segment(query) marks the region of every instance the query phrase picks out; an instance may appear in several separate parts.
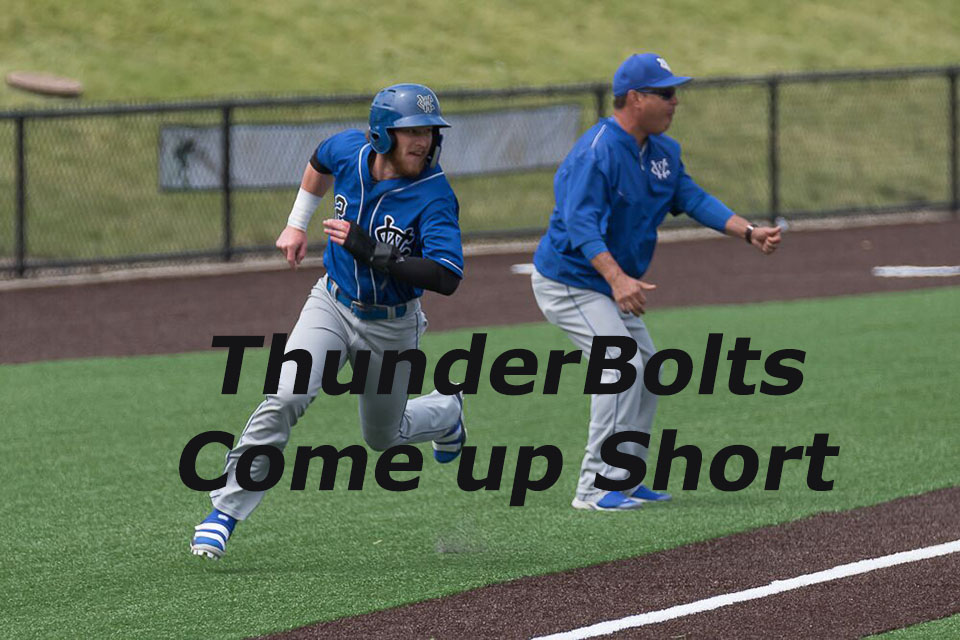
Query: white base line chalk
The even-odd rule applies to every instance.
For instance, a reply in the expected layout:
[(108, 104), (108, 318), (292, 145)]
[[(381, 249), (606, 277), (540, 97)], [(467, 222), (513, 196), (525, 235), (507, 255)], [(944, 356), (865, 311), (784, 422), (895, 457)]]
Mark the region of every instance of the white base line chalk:
[(901, 266), (881, 266), (873, 267), (871, 271), (872, 275), (877, 277), (898, 278), (929, 277), (943, 277), (956, 276), (960, 275), (960, 266), (919, 266), (903, 265)]
[(778, 580), (764, 586), (721, 595), (656, 611), (626, 617), (568, 631), (535, 638), (534, 640), (575, 640), (598, 637), (627, 629), (653, 624), (708, 611), (742, 602), (761, 598), (812, 585), (870, 572), (876, 570), (950, 554), (960, 551), (960, 539), (950, 542), (842, 565), (822, 571), (784, 580)]
[(522, 264), (515, 264), (511, 266), (510, 270), (512, 274), (523, 275), (531, 275), (534, 271), (534, 265), (531, 263), (526, 263)]

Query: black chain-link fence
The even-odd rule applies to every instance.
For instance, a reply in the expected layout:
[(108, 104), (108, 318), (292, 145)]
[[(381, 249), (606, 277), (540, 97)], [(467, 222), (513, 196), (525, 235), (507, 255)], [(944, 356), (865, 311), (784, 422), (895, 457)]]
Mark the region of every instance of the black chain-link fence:
[[(0, 113), (0, 177), (0, 277), (26, 276), (43, 270), (187, 260), (229, 260), (241, 254), (271, 251), (274, 239), (284, 225), (308, 155), (323, 136), (346, 126), (365, 126), (371, 96), (340, 96), (149, 105), (130, 105)], [(958, 209), (957, 67), (712, 79), (695, 81), (680, 92), (681, 105), (670, 133), (683, 143), (685, 166), (699, 183), (746, 217), (767, 218), (924, 209)], [(466, 238), (529, 235), (544, 229), (553, 206), (553, 171), (579, 134), (613, 109), (608, 83), (572, 86), (505, 90), (439, 91), (443, 112), (455, 127), (447, 131), (442, 161), (461, 203), (461, 222)]]

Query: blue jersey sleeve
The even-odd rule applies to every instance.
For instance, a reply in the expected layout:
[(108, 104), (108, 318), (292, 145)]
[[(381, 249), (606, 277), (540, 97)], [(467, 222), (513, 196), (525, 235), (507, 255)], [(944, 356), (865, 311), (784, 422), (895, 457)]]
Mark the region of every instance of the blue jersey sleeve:
[(587, 260), (591, 260), (597, 255), (608, 250), (602, 234), (604, 220), (609, 216), (609, 205), (607, 201), (607, 181), (598, 164), (596, 156), (592, 153), (587, 153), (571, 164), (567, 178), (567, 196), (560, 212), (572, 247), (581, 251)]
[(685, 212), (701, 224), (721, 232), (724, 231), (726, 223), (734, 214), (724, 203), (701, 188), (686, 171), (681, 160), (678, 185), (671, 209), (673, 213)]
[(336, 176), (345, 165), (353, 166), (354, 156), (354, 151), (365, 142), (364, 134), (357, 130), (349, 130), (329, 137), (320, 143), (311, 157), (310, 164), (318, 171), (322, 173), (331, 173)]
[(459, 222), (459, 205), (455, 196), (451, 193), (432, 202), (420, 216), (420, 231), (422, 247), (422, 256), (440, 264), (462, 279), (464, 272), (464, 263)]

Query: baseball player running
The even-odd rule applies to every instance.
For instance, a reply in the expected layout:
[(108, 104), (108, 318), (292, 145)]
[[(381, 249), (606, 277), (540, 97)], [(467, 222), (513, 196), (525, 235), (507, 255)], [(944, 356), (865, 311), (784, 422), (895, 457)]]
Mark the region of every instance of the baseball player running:
[[(646, 294), (656, 286), (641, 280), (651, 261), (657, 239), (657, 228), (668, 213), (686, 212), (701, 224), (742, 239), (764, 254), (770, 254), (780, 245), (780, 227), (756, 226), (731, 211), (721, 201), (702, 190), (685, 171), (678, 142), (663, 134), (671, 123), (678, 102), (676, 88), (692, 79), (674, 75), (665, 60), (654, 53), (630, 56), (618, 69), (613, 77), (614, 115), (600, 120), (579, 139), (554, 176), (555, 205), (547, 231), (535, 252), (532, 284), (537, 302), (547, 320), (564, 330), (573, 342), (589, 357), (594, 335), (633, 337), (639, 350), (631, 363), (638, 371), (637, 382), (621, 394), (601, 394), (592, 396), (588, 440), (573, 504), (573, 508), (618, 511), (638, 508), (644, 503), (670, 500), (669, 494), (655, 492), (642, 485), (626, 492), (601, 492), (593, 485), (598, 472), (613, 480), (626, 479), (627, 470), (605, 464), (599, 456), (604, 439), (622, 430), (650, 433), (658, 399), (643, 386), (643, 368), (655, 349), (641, 316), (645, 312)], [(619, 450), (646, 459), (647, 449), (639, 444), (625, 443)], [(603, 383), (617, 380), (616, 370), (604, 370)]]
[[(227, 486), (210, 493), (214, 509), (195, 529), (190, 548), (193, 554), (218, 560), (238, 521), (248, 518), (264, 495), (239, 487), (234, 474), (239, 457), (252, 446), (269, 445), (284, 449), (291, 429), (320, 391), (322, 372), (327, 352), (339, 351), (341, 367), (363, 350), (371, 353), (365, 390), (359, 397), (359, 416), (364, 441), (376, 451), (397, 445), (433, 441), (434, 457), (443, 464), (456, 459), (467, 436), (462, 413), (462, 395), (448, 397), (437, 392), (408, 401), (409, 362), (399, 363), (391, 393), (376, 394), (384, 351), (416, 349), (428, 323), (418, 300), (425, 288), (450, 296), (464, 275), (458, 202), (438, 162), (442, 139), (439, 129), (450, 126), (442, 116), (436, 94), (424, 85), (400, 84), (379, 91), (371, 104), (368, 133), (350, 129), (321, 142), (310, 159), (286, 226), (276, 243), (294, 270), (307, 253), (307, 223), (326, 192), (333, 186), (335, 217), (323, 222), (330, 241), (323, 256), (326, 273), (313, 288), (287, 343), (286, 350), (305, 349), (313, 356), (307, 394), (293, 393), (297, 365), (291, 360), (283, 364), (277, 394), (267, 396), (250, 417), (236, 447), (226, 455)], [(255, 481), (265, 478), (269, 464), (265, 456), (256, 457), (250, 475)]]

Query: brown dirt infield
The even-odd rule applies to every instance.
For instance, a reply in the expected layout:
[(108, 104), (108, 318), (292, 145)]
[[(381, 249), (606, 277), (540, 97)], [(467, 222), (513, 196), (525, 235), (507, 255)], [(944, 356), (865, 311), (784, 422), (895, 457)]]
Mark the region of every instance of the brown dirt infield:
[[(532, 577), (372, 614), (325, 623), (276, 636), (286, 638), (519, 638), (565, 630), (600, 621), (662, 608), (824, 569), (838, 564), (960, 538), (960, 487), (839, 514), (828, 514), (618, 562), (548, 576)], [(321, 273), (317, 268), (292, 273), (284, 271), (156, 279), (0, 291), (0, 364), (95, 356), (119, 356), (209, 349), (212, 335), (267, 335), (289, 331), (309, 290)], [(960, 284), (960, 278), (882, 279), (870, 275), (873, 266), (905, 264), (928, 266), (960, 264), (960, 221), (787, 233), (781, 252), (766, 258), (729, 238), (660, 244), (647, 280), (658, 285), (647, 310), (694, 304), (726, 304), (900, 290)], [(622, 633), (619, 637), (856, 637), (960, 612), (960, 553), (888, 569)], [(480, 255), (467, 260), (467, 278), (453, 298), (425, 295), (424, 304), (434, 330), (541, 321), (526, 277), (509, 273), (511, 264), (530, 262), (529, 255)]]

